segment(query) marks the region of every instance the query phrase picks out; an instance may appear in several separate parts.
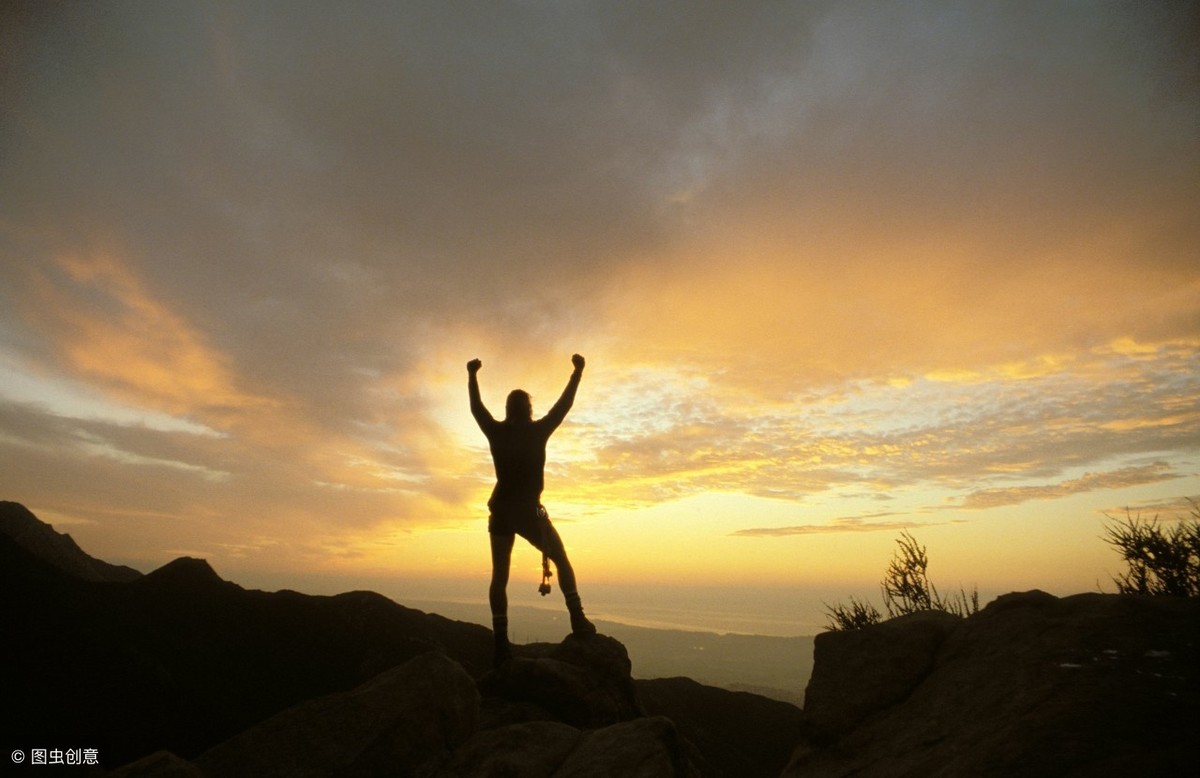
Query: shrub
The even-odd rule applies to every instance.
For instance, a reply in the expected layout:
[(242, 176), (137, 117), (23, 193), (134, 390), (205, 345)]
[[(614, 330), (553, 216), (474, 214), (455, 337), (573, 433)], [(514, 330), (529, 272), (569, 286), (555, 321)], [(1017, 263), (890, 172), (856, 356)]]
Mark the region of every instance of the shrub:
[[(894, 554), (881, 585), (885, 608), (889, 618), (925, 610), (941, 610), (963, 618), (979, 611), (978, 592), (974, 588), (970, 594), (960, 588), (959, 593), (944, 599), (927, 576), (928, 559), (926, 550), (907, 532), (903, 532), (897, 542), (899, 548)], [(830, 631), (844, 631), (864, 628), (882, 621), (882, 614), (871, 604), (857, 601), (851, 596), (849, 605), (826, 606)]]
[(1116, 549), (1128, 567), (1127, 571), (1112, 578), (1119, 592), (1163, 596), (1200, 597), (1200, 505), (1189, 498), (1191, 507), (1190, 517), (1168, 527), (1160, 524), (1157, 515), (1147, 521), (1127, 509), (1123, 522), (1107, 516), (1115, 523), (1105, 526), (1106, 536), (1104, 540)]
[(845, 631), (862, 629), (870, 625), (879, 623), (882, 619), (882, 615), (874, 606), (869, 603), (858, 601), (851, 595), (848, 607), (839, 603), (833, 606), (826, 605), (827, 615), (830, 620), (829, 629), (833, 631)]
[(929, 579), (926, 571), (928, 562), (926, 550), (907, 532), (903, 532), (897, 542), (900, 550), (894, 554), (881, 585), (883, 591), (886, 610), (891, 617), (927, 610), (940, 610), (963, 617), (979, 611), (978, 594), (974, 589), (970, 595), (963, 590), (947, 599), (943, 598)]

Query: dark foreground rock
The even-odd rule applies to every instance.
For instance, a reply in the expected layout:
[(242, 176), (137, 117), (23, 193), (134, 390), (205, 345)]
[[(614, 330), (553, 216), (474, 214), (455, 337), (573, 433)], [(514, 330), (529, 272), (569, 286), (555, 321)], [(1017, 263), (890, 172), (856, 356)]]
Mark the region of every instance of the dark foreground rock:
[[(477, 684), (460, 665), (437, 651), (417, 657), (353, 690), (308, 701), (280, 713), (217, 746), (189, 762), (165, 751), (110, 772), (112, 778), (252, 778), (410, 776), (417, 778), (460, 778), (464, 776), (520, 776), (526, 778), (641, 776), (648, 778), (716, 775), (667, 717), (643, 715), (628, 674), (628, 659), (619, 643), (602, 635), (587, 639), (569, 638), (549, 652), (560, 658), (521, 657)], [(579, 726), (562, 721), (552, 709), (564, 710)]]
[(809, 741), (798, 748), (785, 776), (1108, 776), (1193, 774), (1196, 765), (1194, 735), (1200, 704), (1200, 600), (1085, 594), (1060, 599), (1040, 591), (1003, 596), (967, 620), (932, 613), (896, 619), (860, 632), (825, 633), (817, 637), (814, 674), (808, 688), (804, 714), (810, 729)]
[(477, 726), (479, 703), (474, 681), (461, 666), (442, 654), (431, 652), (386, 672), (354, 690), (306, 702), (281, 713), (202, 754), (195, 762), (206, 775), (234, 778), (309, 776), (410, 774), (427, 761), (465, 742)]
[(520, 646), (513, 661), (475, 681), (462, 666), (439, 652), (428, 653), (380, 675), (356, 689), (304, 702), (280, 713), (188, 761), (162, 751), (109, 774), (117, 778), (220, 777), (417, 776), (427, 778), (510, 775), (525, 778), (566, 778), (570, 776), (701, 776), (718, 774), (700, 766), (705, 760), (666, 717), (645, 715), (630, 676), (631, 663), (621, 643), (599, 634), (588, 638), (569, 637), (557, 645)]
[(651, 778), (706, 775), (688, 757), (689, 748), (682, 740), (672, 722), (664, 717), (646, 717), (593, 730), (581, 730), (556, 722), (528, 722), (482, 731), (464, 746), (439, 763), (430, 765), (419, 774), (422, 778), (459, 778), (474, 776), (519, 776), (523, 778), (604, 778), (623, 776)]

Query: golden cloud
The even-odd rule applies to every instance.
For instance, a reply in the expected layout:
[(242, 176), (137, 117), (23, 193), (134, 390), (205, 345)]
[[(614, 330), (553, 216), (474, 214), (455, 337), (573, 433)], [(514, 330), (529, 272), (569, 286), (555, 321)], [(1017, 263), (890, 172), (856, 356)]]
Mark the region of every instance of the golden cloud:
[(61, 274), (43, 274), (35, 280), (36, 299), (23, 306), (28, 325), (46, 335), (66, 369), (125, 401), (179, 415), (223, 413), (232, 409), (263, 408), (271, 401), (238, 388), (232, 371), (223, 356), (209, 344), (201, 331), (154, 296), (139, 277), (115, 252), (60, 256), (57, 266)]

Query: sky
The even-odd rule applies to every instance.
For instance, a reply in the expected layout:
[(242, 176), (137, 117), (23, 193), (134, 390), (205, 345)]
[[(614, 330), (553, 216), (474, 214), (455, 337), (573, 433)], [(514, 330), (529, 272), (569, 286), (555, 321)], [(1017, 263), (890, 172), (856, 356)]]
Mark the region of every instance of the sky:
[[(928, 547), (932, 579), (989, 593), (1038, 588), (1060, 594), (1110, 587), (1120, 562), (1103, 540), (1104, 525), (1126, 514), (1174, 520), (1200, 495), (1200, 4), (1192, 3), (747, 2), (7, 3), (0, 31), (0, 498), (21, 502), (97, 556), (148, 570), (181, 555), (200, 556), (238, 583), (319, 588), (323, 579), (361, 589), (382, 578), (424, 583), (423, 594), (487, 580), (486, 504), (493, 476), (485, 440), (468, 413), (465, 363), (479, 357), (484, 402), (500, 417), (508, 390), (524, 387), (544, 413), (566, 385), (574, 352), (588, 360), (574, 409), (550, 442), (545, 501), (586, 587), (708, 592), (710, 602), (766, 589), (800, 603), (808, 590), (872, 597), (902, 530)], [(518, 546), (513, 577), (536, 586), (540, 557)]]

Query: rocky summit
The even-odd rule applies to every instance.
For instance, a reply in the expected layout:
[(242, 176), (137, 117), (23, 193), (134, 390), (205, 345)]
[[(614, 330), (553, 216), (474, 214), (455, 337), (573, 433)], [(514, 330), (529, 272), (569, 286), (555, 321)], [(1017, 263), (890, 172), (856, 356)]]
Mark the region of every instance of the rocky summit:
[(1004, 595), (967, 619), (932, 611), (895, 618), (862, 630), (819, 634), (803, 708), (751, 694), (704, 686), (686, 678), (635, 679), (626, 646), (608, 636), (566, 637), (562, 642), (515, 646), (511, 662), (492, 668), (490, 630), (410, 609), (368, 591), (328, 597), (247, 590), (220, 577), (203, 559), (178, 559), (144, 576), (99, 563), (15, 503), (0, 503), (0, 615), (6, 626), (0, 686), (10, 718), (0, 736), (13, 750), (53, 740), (99, 748), (102, 772), (123, 778), (330, 777), (621, 776), (729, 778), (833, 776), (1172, 776), (1195, 774), (1194, 729), (1200, 709), (1200, 600), (1093, 594), (1058, 597), (1037, 591)]

